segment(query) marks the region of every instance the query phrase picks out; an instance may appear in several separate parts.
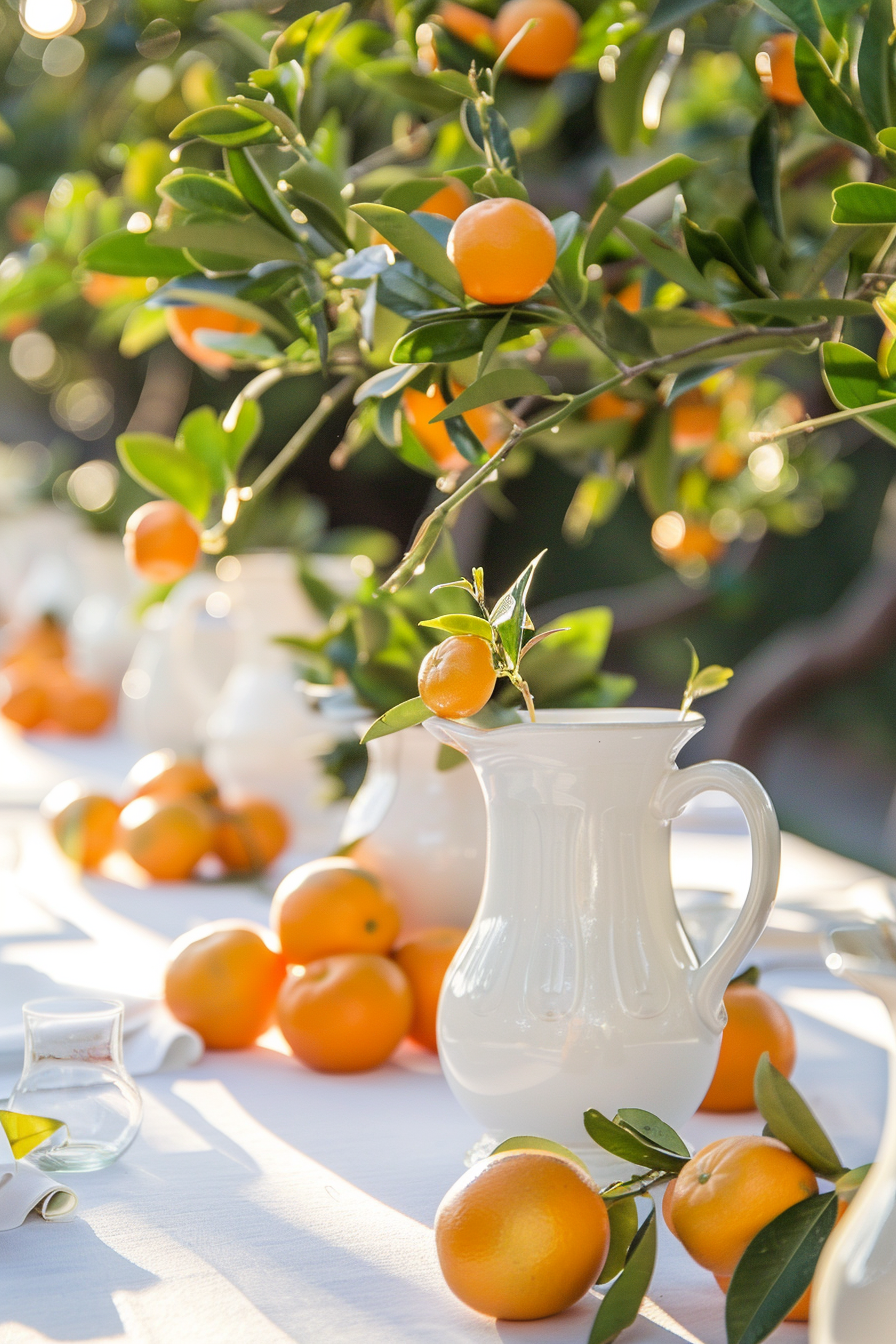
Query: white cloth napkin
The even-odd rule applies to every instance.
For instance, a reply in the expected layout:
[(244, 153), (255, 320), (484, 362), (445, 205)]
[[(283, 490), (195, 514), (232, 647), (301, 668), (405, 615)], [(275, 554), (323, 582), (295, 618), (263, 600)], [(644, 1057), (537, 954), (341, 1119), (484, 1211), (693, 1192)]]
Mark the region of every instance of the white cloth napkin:
[(16, 1161), (4, 1130), (0, 1126), (0, 1232), (12, 1230), (20, 1226), (31, 1211), (39, 1213), (46, 1221), (54, 1222), (67, 1220), (74, 1215), (78, 1202), (77, 1196), (71, 1189), (30, 1163), (27, 1158)]

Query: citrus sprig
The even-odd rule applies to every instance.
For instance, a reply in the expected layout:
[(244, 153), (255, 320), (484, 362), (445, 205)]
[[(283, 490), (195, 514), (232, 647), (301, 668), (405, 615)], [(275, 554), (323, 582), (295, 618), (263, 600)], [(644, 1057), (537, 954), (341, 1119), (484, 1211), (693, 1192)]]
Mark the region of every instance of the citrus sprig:
[[(482, 614), (451, 613), (418, 622), (421, 627), (436, 630), (452, 637), (476, 637), (488, 644), (493, 668), (498, 678), (506, 678), (520, 693), (528, 710), (530, 721), (535, 722), (535, 705), (530, 689), (521, 672), (521, 663), (526, 654), (550, 635), (561, 632), (565, 627), (547, 630), (525, 641), (525, 632), (535, 629), (526, 607), (527, 598), (536, 567), (546, 552), (542, 551), (524, 569), (509, 588), (490, 609), (486, 601), (483, 570), (480, 566), (472, 570), (472, 580), (462, 578), (433, 586), (431, 592), (455, 588), (470, 593)], [(364, 743), (420, 723), (434, 715), (419, 696), (391, 708), (371, 725), (360, 740)]]
[(714, 693), (719, 690), (724, 689), (734, 674), (733, 669), (713, 664), (701, 669), (698, 656), (691, 641), (684, 639), (691, 652), (691, 665), (688, 680), (685, 687), (680, 708), (681, 719), (685, 717), (695, 699)]

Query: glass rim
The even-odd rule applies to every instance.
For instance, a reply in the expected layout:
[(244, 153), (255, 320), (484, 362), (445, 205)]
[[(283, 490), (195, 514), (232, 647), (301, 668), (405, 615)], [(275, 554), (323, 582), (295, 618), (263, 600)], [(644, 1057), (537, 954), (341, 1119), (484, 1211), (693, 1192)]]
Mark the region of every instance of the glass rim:
[(34, 1018), (85, 1019), (100, 1019), (124, 1013), (124, 1001), (115, 998), (60, 996), (49, 996), (27, 1001), (22, 1005), (23, 1015), (27, 1014)]

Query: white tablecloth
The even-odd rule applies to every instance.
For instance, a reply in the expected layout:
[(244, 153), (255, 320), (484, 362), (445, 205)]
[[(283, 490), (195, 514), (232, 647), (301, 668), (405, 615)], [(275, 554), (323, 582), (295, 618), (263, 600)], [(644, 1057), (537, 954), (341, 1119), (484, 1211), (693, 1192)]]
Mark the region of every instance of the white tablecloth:
[[(239, 1053), (211, 1053), (191, 1069), (140, 1079), (146, 1111), (141, 1135), (125, 1158), (106, 1171), (70, 1177), (81, 1202), (74, 1222), (52, 1226), (31, 1217), (18, 1231), (0, 1235), (0, 1344), (35, 1344), (39, 1340), (163, 1344), (269, 1344), (292, 1340), (320, 1344), (407, 1344), (491, 1340), (511, 1344), (585, 1344), (597, 1301), (591, 1296), (563, 1316), (530, 1323), (492, 1322), (465, 1309), (443, 1285), (430, 1230), (439, 1199), (463, 1170), (463, 1157), (480, 1132), (453, 1100), (434, 1058), (409, 1046), (375, 1073), (342, 1077), (315, 1075), (289, 1057), (277, 1033), (269, 1033), (263, 1044)], [(801, 934), (815, 893), (825, 908), (887, 901), (888, 884), (866, 868), (785, 836), (782, 893), (788, 903), (763, 949), (767, 987), (788, 1005), (798, 1032), (799, 1056), (794, 1080), (818, 1111), (849, 1164), (870, 1160), (876, 1150), (884, 1108), (888, 1020), (877, 1002), (829, 977)], [(108, 990), (154, 993), (167, 941), (183, 929), (222, 915), (266, 919), (266, 895), (247, 887), (173, 886), (140, 890), (97, 878), (78, 884), (65, 864), (51, 858), (33, 814), (25, 808), (0, 814), (0, 838), (23, 827), (25, 858), (15, 880), (0, 871), (0, 977), (37, 959), (49, 976), (78, 964)], [(714, 1283), (661, 1227), (658, 1269), (639, 1323), (625, 1336), (626, 1344), (724, 1344), (723, 1298)], [(686, 826), (675, 844), (675, 877), (681, 887), (743, 890), (748, 862), (745, 838), (721, 826), (703, 832)], [(760, 1131), (761, 1119), (753, 1116), (697, 1116), (684, 1133), (696, 1147), (725, 1134)], [(43, 763), (69, 774), (63, 746), (34, 747), (22, 800), (32, 802)], [(115, 743), (78, 747), (79, 767), (115, 773)], [(0, 751), (3, 803), (15, 802), (15, 782)], [(788, 1344), (804, 1344), (806, 1328), (786, 1325), (778, 1334)], [(12, 1078), (0, 1062), (0, 1097)]]

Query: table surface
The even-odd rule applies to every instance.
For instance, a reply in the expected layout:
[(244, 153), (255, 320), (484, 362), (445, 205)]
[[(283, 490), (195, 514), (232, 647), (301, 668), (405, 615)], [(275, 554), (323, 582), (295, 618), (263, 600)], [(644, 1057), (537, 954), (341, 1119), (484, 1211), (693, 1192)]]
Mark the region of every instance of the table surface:
[[(140, 1079), (146, 1113), (141, 1134), (125, 1157), (106, 1171), (70, 1177), (81, 1202), (76, 1220), (52, 1226), (32, 1216), (0, 1244), (0, 1344), (34, 1344), (38, 1341), (131, 1341), (138, 1344), (277, 1344), (282, 1341), (375, 1344), (492, 1340), (513, 1344), (585, 1344), (598, 1300), (591, 1294), (566, 1314), (536, 1323), (495, 1322), (467, 1310), (443, 1285), (430, 1232), (439, 1199), (463, 1171), (463, 1158), (480, 1133), (450, 1094), (434, 1056), (405, 1045), (384, 1069), (357, 1076), (324, 1076), (306, 1070), (290, 1057), (276, 1031), (249, 1051), (208, 1053), (199, 1066)], [(26, 963), (53, 969), (85, 956), (103, 987), (155, 992), (168, 939), (210, 918), (237, 915), (266, 920), (268, 896), (249, 887), (188, 884), (141, 889), (98, 877), (81, 882), (50, 848), (31, 804), (56, 779), (82, 773), (117, 784), (134, 754), (113, 737), (93, 743), (0, 737), (0, 975)], [(796, 1026), (799, 1053), (794, 1081), (817, 1110), (849, 1165), (868, 1161), (876, 1150), (884, 1110), (889, 1022), (877, 1001), (836, 981), (788, 930), (799, 929), (799, 916), (789, 915), (766, 943), (764, 984), (787, 1005)], [(724, 1344), (723, 1295), (661, 1225), (658, 1264), (650, 1295), (625, 1344)], [(835, 906), (852, 889), (886, 901), (887, 880), (857, 864), (785, 835), (781, 897)], [(678, 887), (744, 890), (750, 854), (745, 838), (703, 818), (677, 834), (672, 868)], [(697, 1116), (683, 1131), (695, 1147), (727, 1134), (761, 1131), (756, 1113), (744, 1116)], [(15, 876), (2, 872), (4, 849), (21, 842), (25, 855)], [(782, 1326), (775, 1339), (804, 1344), (806, 1327)], [(0, 1071), (0, 1096), (14, 1080)]]

